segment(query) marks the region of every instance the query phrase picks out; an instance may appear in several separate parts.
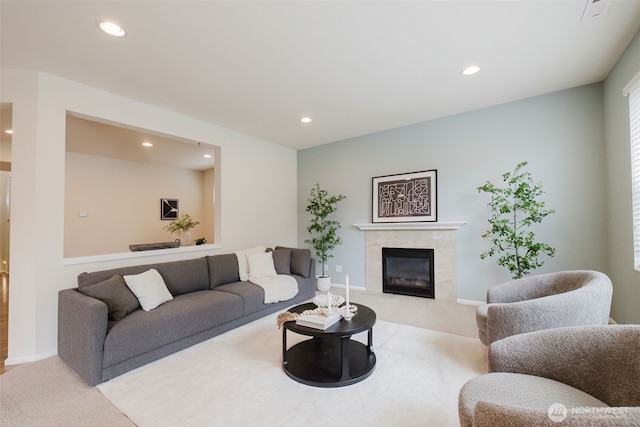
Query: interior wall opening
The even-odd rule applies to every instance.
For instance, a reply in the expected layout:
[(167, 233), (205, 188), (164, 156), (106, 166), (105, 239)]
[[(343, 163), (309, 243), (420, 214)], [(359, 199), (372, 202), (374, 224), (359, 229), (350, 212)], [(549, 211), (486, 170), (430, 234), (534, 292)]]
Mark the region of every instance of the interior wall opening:
[[(220, 168), (220, 146), (111, 122), (73, 112), (67, 112), (66, 121), (64, 244), (64, 258), (72, 258), (128, 252), (133, 245), (173, 242), (178, 236), (163, 229), (173, 220), (186, 213), (199, 223), (191, 231), (194, 240), (203, 239), (208, 244), (216, 244), (220, 207), (216, 203), (216, 194), (220, 194), (219, 181), (216, 177), (216, 168)], [(169, 199), (177, 208), (169, 215), (163, 214), (163, 205)]]

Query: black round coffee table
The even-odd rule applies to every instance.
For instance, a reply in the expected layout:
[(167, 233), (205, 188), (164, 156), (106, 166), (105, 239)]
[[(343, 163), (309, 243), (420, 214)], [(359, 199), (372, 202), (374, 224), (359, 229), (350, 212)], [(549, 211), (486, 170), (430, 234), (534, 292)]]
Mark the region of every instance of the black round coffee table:
[[(356, 314), (350, 321), (342, 319), (325, 330), (317, 329), (299, 325), (294, 321), (284, 322), (283, 327), (283, 369), (288, 376), (303, 384), (320, 387), (337, 387), (350, 385), (363, 380), (371, 375), (376, 364), (376, 357), (373, 351), (373, 338), (372, 329), (376, 321), (376, 315), (374, 311), (364, 305), (351, 303), (358, 307)], [(313, 338), (301, 342), (287, 349), (287, 330)], [(301, 313), (306, 310), (316, 309), (315, 303), (307, 303), (290, 308), (290, 312)], [(351, 339), (352, 335), (365, 331), (369, 332), (367, 345)]]

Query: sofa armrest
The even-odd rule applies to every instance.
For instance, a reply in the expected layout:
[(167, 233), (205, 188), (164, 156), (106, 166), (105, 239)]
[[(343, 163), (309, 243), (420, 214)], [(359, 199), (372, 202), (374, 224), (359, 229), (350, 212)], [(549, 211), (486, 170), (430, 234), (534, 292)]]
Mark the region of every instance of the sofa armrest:
[(75, 289), (66, 289), (58, 292), (58, 356), (86, 382), (90, 385), (95, 385), (102, 382), (102, 369), (104, 341), (107, 333), (108, 319), (108, 311), (107, 306), (104, 302), (85, 295)]
[(559, 328), (511, 336), (495, 342), (490, 345), (488, 352), (489, 372), (512, 372), (539, 376), (565, 383), (594, 396), (611, 406), (640, 406), (640, 331), (640, 325), (604, 325)]

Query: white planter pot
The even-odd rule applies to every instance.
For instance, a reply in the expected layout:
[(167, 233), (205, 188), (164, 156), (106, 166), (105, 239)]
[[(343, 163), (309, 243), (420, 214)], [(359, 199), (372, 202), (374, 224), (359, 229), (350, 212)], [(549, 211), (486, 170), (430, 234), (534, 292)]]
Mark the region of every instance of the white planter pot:
[(330, 290), (331, 284), (331, 278), (330, 276), (326, 277), (317, 276), (316, 279), (316, 289), (321, 292), (326, 292)]

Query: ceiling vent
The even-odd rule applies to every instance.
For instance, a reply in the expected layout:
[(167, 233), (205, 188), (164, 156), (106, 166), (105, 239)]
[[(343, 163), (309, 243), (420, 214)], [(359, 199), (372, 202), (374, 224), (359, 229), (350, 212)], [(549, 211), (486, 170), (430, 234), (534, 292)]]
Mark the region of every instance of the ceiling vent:
[(610, 0), (587, 0), (585, 8), (581, 20), (582, 21), (588, 20), (592, 18), (596, 18), (600, 16), (604, 15), (609, 6)]

